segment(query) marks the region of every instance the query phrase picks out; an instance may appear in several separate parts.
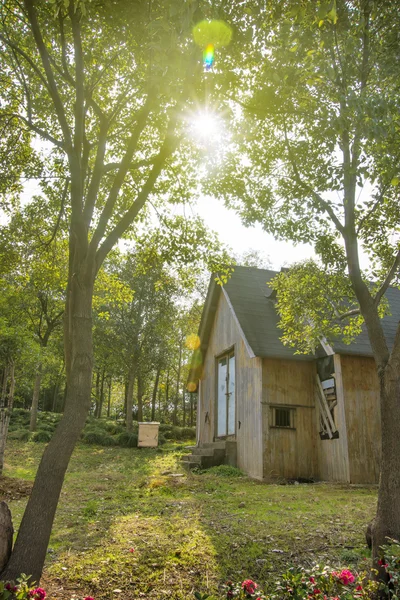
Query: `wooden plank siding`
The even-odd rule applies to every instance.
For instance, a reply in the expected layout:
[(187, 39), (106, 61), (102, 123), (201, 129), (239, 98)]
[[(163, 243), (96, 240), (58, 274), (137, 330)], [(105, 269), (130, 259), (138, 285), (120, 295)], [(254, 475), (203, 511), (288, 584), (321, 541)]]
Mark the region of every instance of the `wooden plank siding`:
[(211, 442), (216, 439), (216, 360), (218, 356), (233, 348), (235, 356), (236, 384), (235, 382), (236, 411), (237, 466), (252, 477), (261, 479), (263, 475), (262, 452), (262, 407), (261, 402), (262, 388), (262, 359), (250, 356), (240, 329), (225, 296), (221, 293), (205, 356), (203, 358), (204, 369), (199, 389), (200, 406), (198, 418), (198, 439), (200, 443)]
[[(264, 358), (262, 368), (263, 383), (262, 387), (263, 407), (263, 425), (264, 447), (263, 457), (264, 479), (269, 480), (276, 478), (316, 478), (318, 474), (317, 449), (317, 429), (315, 403), (315, 378), (316, 368), (314, 362), (299, 362), (291, 360)], [(293, 429), (273, 428), (271, 406), (278, 405), (295, 408)]]
[(377, 483), (379, 479), (380, 458), (381, 424), (379, 398), (379, 383), (373, 358), (347, 355), (341, 355), (341, 366), (345, 399), (345, 409), (348, 439), (350, 482), (359, 484), (368, 483)]
[[(334, 421), (339, 434), (339, 439), (334, 439), (320, 440), (317, 431), (318, 441), (319, 479), (326, 481), (350, 482), (347, 431), (345, 409), (345, 397), (342, 378), (341, 367), (341, 356), (335, 354), (334, 358), (335, 370), (335, 378), (337, 405), (334, 409)], [(319, 422), (319, 411), (317, 411), (318, 420), (317, 425)]]

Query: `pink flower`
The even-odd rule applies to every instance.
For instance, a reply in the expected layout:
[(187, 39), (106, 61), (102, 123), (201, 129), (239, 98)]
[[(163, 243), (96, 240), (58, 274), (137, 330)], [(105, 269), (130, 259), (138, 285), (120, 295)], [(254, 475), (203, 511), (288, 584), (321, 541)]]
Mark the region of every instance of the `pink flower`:
[(313, 585), (315, 582), (315, 578), (314, 577), (310, 577), (309, 580)]
[(356, 591), (362, 591), (363, 587), (362, 589), (362, 585), (358, 584), (356, 587)]
[(85, 600), (95, 600), (93, 597), (89, 596), (88, 596), (83, 599)]
[(249, 579), (250, 580), (244, 580), (241, 585), (241, 586), (245, 591), (247, 593), (251, 595), (254, 594), (255, 591), (258, 586), (255, 582)]
[(378, 561), (378, 565), (382, 566), (386, 569), (388, 567), (388, 563), (384, 563), (384, 560), (383, 559), (379, 559)]
[(44, 600), (45, 596), (46, 598), (46, 593), (44, 589), (39, 587), (35, 589), (30, 591), (29, 594), (32, 597), (37, 599), (38, 600)]
[(135, 551), (135, 549), (134, 548), (130, 548), (129, 551), (130, 553), (134, 553)]
[(339, 574), (335, 573), (334, 575), (338, 578), (343, 585), (348, 585), (354, 582), (355, 578), (351, 571), (347, 569), (343, 569)]

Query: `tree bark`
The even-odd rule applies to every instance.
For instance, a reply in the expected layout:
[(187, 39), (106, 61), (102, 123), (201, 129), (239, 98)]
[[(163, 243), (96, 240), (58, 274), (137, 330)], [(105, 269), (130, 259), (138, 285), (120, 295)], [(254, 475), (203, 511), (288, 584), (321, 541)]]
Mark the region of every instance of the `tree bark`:
[[(10, 559), (1, 575), (2, 580), (14, 580), (22, 573), (30, 574), (31, 581), (39, 582), (41, 576), (54, 518), (66, 470), (73, 450), (83, 428), (90, 408), (93, 356), (92, 333), (92, 299), (94, 274), (83, 261), (72, 265), (67, 298), (67, 306), (65, 322), (65, 344), (67, 387), (67, 394), (64, 414), (51, 440), (44, 451)], [(32, 540), (34, 540), (34, 553), (32, 549)]]
[(12, 547), (13, 533), (13, 527), (11, 513), (6, 503), (3, 500), (0, 504), (0, 572), (4, 567), (7, 563), (11, 554)]
[(39, 363), (36, 373), (35, 378), (34, 388), (32, 400), (30, 419), (30, 424), (29, 431), (32, 432), (36, 431), (37, 419), (38, 407), (40, 391), (41, 380), (42, 374), (42, 363)]
[[(15, 381), (14, 368), (14, 364), (12, 361), (4, 370), (4, 377), (0, 402), (0, 475), (2, 475), (4, 463), (4, 456), (8, 432), (9, 424), (13, 406)], [(9, 381), (9, 390), (7, 396), (8, 379)]]
[(138, 401), (137, 418), (138, 422), (142, 422), (143, 420), (143, 404), (144, 386), (143, 377), (140, 375), (138, 375)]
[(112, 382), (112, 377), (110, 374), (108, 385), (108, 394), (107, 413), (107, 417), (110, 418), (111, 410), (111, 400)]
[(128, 383), (126, 397), (126, 428), (128, 432), (132, 432), (133, 428), (133, 419), (132, 415), (133, 403), (133, 396), (134, 384), (136, 376), (136, 371), (135, 366), (132, 365), (130, 371), (129, 370)]
[(378, 569), (380, 579), (387, 578), (385, 570), (376, 563), (382, 555), (381, 546), (388, 543), (388, 538), (395, 539), (400, 539), (400, 438), (399, 434), (400, 428), (400, 376), (398, 368), (394, 370), (393, 365), (389, 363), (384, 372), (380, 374), (380, 393), (382, 430), (381, 453), (381, 466), (378, 495), (377, 513), (372, 525), (372, 552), (375, 563), (374, 567)]
[(158, 368), (156, 375), (155, 383), (154, 384), (152, 396), (151, 415), (151, 421), (155, 421), (156, 404), (157, 396), (158, 386), (161, 370), (161, 368)]

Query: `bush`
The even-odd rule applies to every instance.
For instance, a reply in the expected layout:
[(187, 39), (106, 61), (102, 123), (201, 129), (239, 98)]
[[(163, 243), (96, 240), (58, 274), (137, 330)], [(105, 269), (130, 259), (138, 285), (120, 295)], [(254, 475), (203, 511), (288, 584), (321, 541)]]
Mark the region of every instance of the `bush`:
[(43, 442), (45, 443), (49, 442), (52, 436), (52, 433), (48, 431), (42, 430), (38, 430), (32, 434), (32, 441), (37, 442)]
[(239, 469), (235, 467), (228, 465), (223, 464), (216, 466), (207, 469), (206, 473), (214, 475), (221, 477), (243, 477), (243, 472)]
[(182, 430), (182, 439), (192, 439), (196, 438), (196, 428), (194, 427), (183, 427)]
[(37, 427), (38, 431), (44, 431), (49, 433), (52, 434), (54, 433), (56, 426), (55, 424), (46, 423), (40, 422)]
[(87, 444), (97, 444), (103, 446), (110, 446), (115, 445), (115, 439), (108, 434), (103, 431), (92, 429), (94, 430), (85, 431), (82, 438), (82, 441)]
[(116, 421), (107, 421), (103, 423), (102, 424), (102, 425), (107, 432), (112, 435), (115, 435), (123, 432), (124, 429), (122, 424), (121, 424)]
[(137, 447), (138, 441), (138, 435), (135, 433), (130, 433), (126, 431), (122, 433), (117, 437), (118, 443), (119, 446), (132, 448), (133, 447)]
[(159, 446), (164, 445), (167, 441), (167, 440), (163, 433), (159, 433), (158, 440), (158, 444)]
[(10, 431), (9, 436), (10, 440), (11, 439), (22, 441), (28, 441), (30, 438), (30, 432), (26, 429), (17, 429), (13, 431)]

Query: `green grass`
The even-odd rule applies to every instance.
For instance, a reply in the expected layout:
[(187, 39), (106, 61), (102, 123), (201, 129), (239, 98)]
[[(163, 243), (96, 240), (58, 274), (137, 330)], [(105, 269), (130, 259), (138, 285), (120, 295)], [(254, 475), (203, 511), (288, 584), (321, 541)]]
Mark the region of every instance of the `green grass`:
[[(225, 579), (253, 578), (269, 589), (279, 574), (292, 565), (312, 565), (315, 561), (354, 567), (366, 560), (367, 553), (364, 538), (364, 530), (374, 513), (376, 504), (376, 488), (328, 484), (268, 485), (241, 476), (236, 470), (218, 469), (177, 478), (165, 474), (183, 472), (177, 463), (181, 453), (173, 444), (164, 446), (163, 450), (90, 446), (80, 443), (71, 460), (56, 517), (42, 584), (46, 587), (51, 598), (64, 599), (92, 594), (97, 600), (116, 598), (127, 600), (141, 598), (159, 600), (167, 598), (179, 600), (193, 597), (193, 590), (214, 592)], [(6, 453), (5, 475), (32, 480), (44, 444), (11, 441)], [(16, 526), (20, 520), (25, 501), (19, 500), (10, 503)]]

